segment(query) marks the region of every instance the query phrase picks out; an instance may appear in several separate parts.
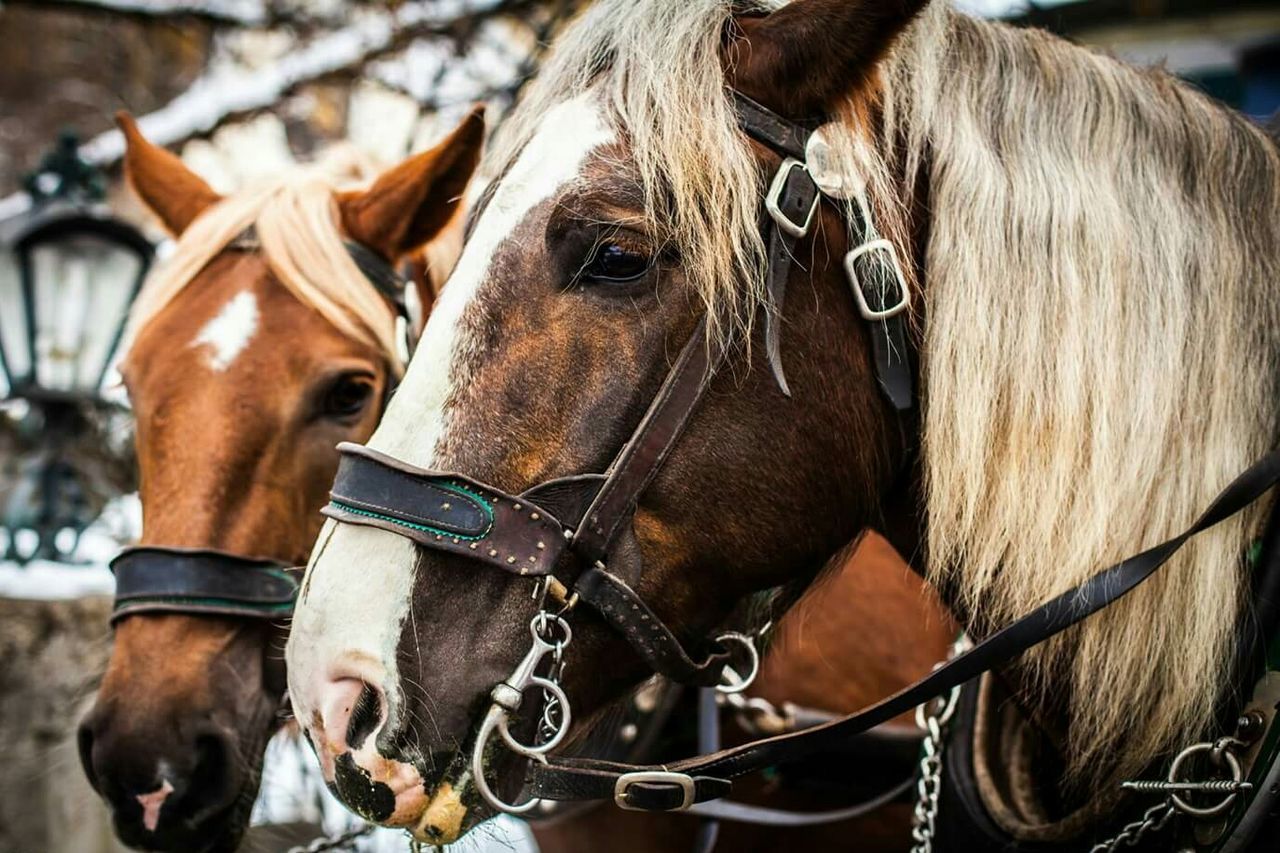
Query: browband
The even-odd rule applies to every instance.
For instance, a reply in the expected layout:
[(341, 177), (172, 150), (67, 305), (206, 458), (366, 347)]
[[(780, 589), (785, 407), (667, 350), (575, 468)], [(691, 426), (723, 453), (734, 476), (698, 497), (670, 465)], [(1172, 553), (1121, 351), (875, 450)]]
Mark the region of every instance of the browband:
[(138, 613), (195, 613), (276, 619), (286, 617), (291, 613), (298, 590), (296, 571), (276, 561), (250, 558), (215, 550), (144, 546), (125, 549), (109, 564), (116, 578), (116, 595), (111, 621), (113, 625), (126, 616)]

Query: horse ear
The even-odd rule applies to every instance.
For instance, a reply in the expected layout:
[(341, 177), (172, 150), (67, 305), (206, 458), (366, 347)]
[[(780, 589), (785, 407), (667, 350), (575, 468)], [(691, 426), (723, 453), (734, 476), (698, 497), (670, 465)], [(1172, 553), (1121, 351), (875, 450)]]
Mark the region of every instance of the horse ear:
[(821, 116), (842, 99), (867, 87), (877, 63), (930, 0), (797, 0), (767, 16), (737, 18), (726, 35), (725, 62), (728, 75), (734, 87), (778, 113), (796, 120)]
[(125, 138), (126, 148), (124, 159), (125, 176), (128, 183), (149, 209), (158, 217), (166, 229), (175, 236), (179, 236), (201, 212), (220, 200), (220, 196), (184, 164), (177, 156), (145, 139), (132, 116), (122, 111), (116, 114), (116, 121)]
[(339, 194), (338, 200), (343, 226), (348, 236), (394, 262), (431, 240), (450, 222), (462, 200), (465, 189), (478, 162), (482, 147), (485, 127), (483, 106), (478, 106), (442, 141), (431, 149), (411, 157), (378, 178), (370, 189)]

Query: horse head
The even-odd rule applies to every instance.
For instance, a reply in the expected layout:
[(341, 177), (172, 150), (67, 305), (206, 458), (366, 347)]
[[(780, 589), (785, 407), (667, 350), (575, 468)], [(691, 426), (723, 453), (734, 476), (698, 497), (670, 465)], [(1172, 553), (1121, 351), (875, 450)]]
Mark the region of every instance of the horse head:
[[(282, 582), (280, 568), (304, 562), (337, 461), (335, 443), (368, 438), (402, 366), (397, 343), (395, 294), (376, 288), (359, 265), (372, 256), (389, 269), (449, 226), (477, 159), (484, 123), (477, 111), (436, 147), (411, 158), (364, 187), (310, 170), (223, 199), (172, 155), (144, 139), (127, 115), (120, 119), (128, 144), (124, 167), (131, 187), (178, 241), (175, 253), (146, 285), (131, 320), (131, 340), (121, 370), (136, 416), (143, 532), (138, 553), (148, 556), (145, 596), (118, 597), (114, 649), (94, 707), (80, 728), (80, 753), (91, 782), (112, 807), (117, 832), (128, 844), (160, 850), (233, 850), (245, 828), (257, 790), (266, 739), (279, 727), (285, 679), (281, 652), (287, 628), (288, 598), (255, 618), (246, 602), (220, 602), (219, 580), (266, 571)], [(207, 566), (200, 591), (179, 590), (180, 602), (164, 596), (195, 556)], [(433, 295), (424, 279), (419, 302), (428, 306)], [(351, 243), (365, 254), (348, 256)]]

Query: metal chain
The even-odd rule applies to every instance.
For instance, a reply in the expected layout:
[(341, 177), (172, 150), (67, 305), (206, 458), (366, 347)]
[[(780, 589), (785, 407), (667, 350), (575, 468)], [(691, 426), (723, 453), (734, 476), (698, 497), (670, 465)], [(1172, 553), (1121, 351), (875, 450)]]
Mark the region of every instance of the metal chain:
[[(555, 736), (560, 729), (562, 719), (560, 713), (560, 705), (559, 698), (551, 691), (543, 690), (542, 712), (538, 735), (538, 744), (545, 743)], [(557, 684), (561, 682), (565, 665), (564, 658), (565, 644), (561, 641), (556, 643), (552, 658), (552, 662), (546, 677)]]
[(363, 824), (362, 826), (327, 836), (321, 836), (306, 844), (289, 848), (288, 853), (322, 853), (347, 849), (354, 850), (354, 841), (371, 833), (376, 827), (372, 824)]
[(932, 853), (932, 845), (936, 829), (935, 825), (942, 780), (942, 762), (945, 745), (944, 735), (946, 726), (954, 712), (959, 693), (959, 687), (952, 689), (948, 695), (925, 703), (916, 708), (916, 723), (926, 733), (922, 743), (922, 755), (919, 766), (919, 778), (917, 782), (917, 801), (913, 811), (912, 837), (914, 842), (910, 853)]
[(1166, 826), (1176, 811), (1172, 804), (1167, 800), (1146, 809), (1141, 819), (1125, 825), (1117, 835), (1092, 847), (1089, 853), (1112, 853), (1122, 846), (1133, 848), (1146, 834), (1158, 832)]
[[(917, 785), (917, 801), (913, 811), (912, 837), (914, 842), (910, 853), (932, 853), (932, 845), (936, 830), (935, 826), (942, 781), (942, 767), (946, 728), (955, 712), (960, 694), (960, 686), (951, 689), (947, 694), (925, 702), (916, 708), (915, 723), (924, 733)], [(949, 660), (967, 651), (972, 644), (967, 635), (962, 632), (952, 644), (948, 653)]]

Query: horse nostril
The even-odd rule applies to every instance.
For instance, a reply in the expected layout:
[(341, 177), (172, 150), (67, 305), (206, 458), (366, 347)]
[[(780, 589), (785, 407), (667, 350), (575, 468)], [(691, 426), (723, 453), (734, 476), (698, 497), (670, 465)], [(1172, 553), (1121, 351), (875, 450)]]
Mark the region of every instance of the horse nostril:
[(366, 738), (376, 730), (381, 720), (381, 702), (378, 692), (368, 684), (364, 684), (359, 697), (352, 711), (347, 730), (347, 745), (354, 750), (358, 750)]
[(198, 792), (201, 799), (222, 806), (227, 797), (235, 794), (232, 779), (231, 747), (226, 736), (220, 733), (211, 732), (197, 736), (195, 741), (196, 763), (189, 781), (189, 787), (192, 792)]
[(99, 782), (93, 764), (93, 750), (94, 736), (93, 727), (90, 720), (86, 718), (77, 729), (77, 748), (80, 761), (84, 772), (93, 789), (101, 793)]

